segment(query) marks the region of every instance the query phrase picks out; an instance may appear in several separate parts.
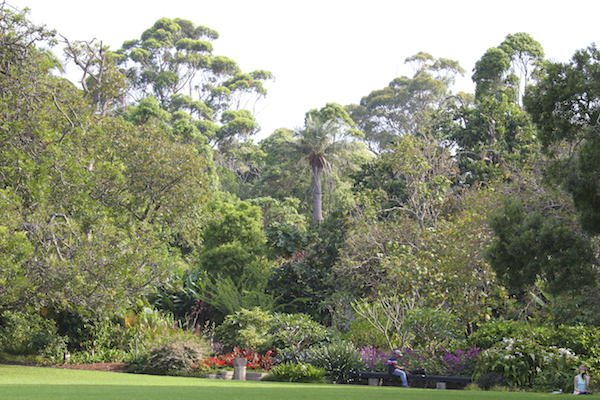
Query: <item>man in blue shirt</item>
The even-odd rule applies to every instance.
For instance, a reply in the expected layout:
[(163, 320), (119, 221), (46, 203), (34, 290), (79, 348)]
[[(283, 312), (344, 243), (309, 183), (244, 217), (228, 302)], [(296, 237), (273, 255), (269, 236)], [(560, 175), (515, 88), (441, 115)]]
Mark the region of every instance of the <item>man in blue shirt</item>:
[(386, 363), (388, 367), (388, 373), (391, 375), (399, 376), (402, 382), (402, 387), (408, 387), (406, 372), (404, 367), (398, 365), (398, 357), (402, 357), (402, 352), (396, 348), (393, 352), (388, 359)]

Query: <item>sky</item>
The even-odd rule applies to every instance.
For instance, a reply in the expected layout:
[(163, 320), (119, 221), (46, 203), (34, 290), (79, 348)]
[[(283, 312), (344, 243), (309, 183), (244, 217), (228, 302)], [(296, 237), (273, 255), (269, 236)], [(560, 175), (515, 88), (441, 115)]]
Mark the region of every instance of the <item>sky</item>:
[[(35, 24), (43, 24), (71, 40), (100, 40), (116, 51), (125, 40), (137, 39), (161, 17), (182, 18), (217, 31), (220, 36), (213, 44), (213, 54), (226, 56), (236, 61), (244, 73), (259, 69), (271, 71), (276, 79), (265, 84), (269, 94), (253, 110), (262, 129), (254, 140), (258, 141), (279, 128), (295, 129), (303, 126), (305, 112), (333, 102), (343, 105), (359, 103), (362, 97), (389, 84), (396, 76), (412, 76), (412, 68), (404, 63), (405, 59), (421, 51), (440, 57), (456, 60), (466, 71), (465, 76), (458, 79), (452, 91), (475, 92), (471, 79), (473, 67), (489, 47), (497, 47), (509, 33), (527, 32), (544, 47), (547, 59), (566, 63), (576, 51), (598, 41), (600, 34), (597, 21), (600, 9), (598, 0), (571, 0), (567, 2), (524, 0), (483, 1), (459, 0), (406, 1), (402, 0), (312, 0), (294, 1), (272, 0), (144, 0), (104, 0), (100, 2), (75, 0), (4, 0), (9, 6), (31, 9), (29, 17)], [(73, 80), (80, 78), (73, 64), (67, 66), (67, 77)]]

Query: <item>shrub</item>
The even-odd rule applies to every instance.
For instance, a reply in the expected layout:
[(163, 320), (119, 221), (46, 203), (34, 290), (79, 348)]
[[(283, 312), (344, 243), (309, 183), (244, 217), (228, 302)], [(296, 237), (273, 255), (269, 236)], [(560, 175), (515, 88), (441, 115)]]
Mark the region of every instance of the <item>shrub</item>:
[(474, 375), (479, 376), (492, 372), (503, 375), (508, 381), (511, 386), (518, 387), (531, 387), (538, 373), (544, 370), (551, 370), (556, 367), (556, 359), (563, 357), (567, 360), (569, 367), (574, 369), (579, 362), (578, 358), (572, 352), (567, 349), (540, 346), (532, 338), (523, 338), (519, 339), (505, 339), (500, 343), (485, 351), (479, 357)]
[(36, 354), (47, 348), (49, 356), (55, 356), (56, 352), (65, 350), (66, 339), (58, 335), (56, 325), (53, 320), (46, 319), (36, 313), (28, 313), (17, 311), (4, 311), (0, 317), (0, 351), (15, 355), (29, 355)]
[(178, 371), (188, 371), (192, 369), (192, 363), (198, 363), (208, 352), (208, 346), (200, 336), (192, 332), (181, 329), (169, 328), (171, 329), (161, 329), (162, 333), (162, 337), (154, 337), (154, 341), (146, 341), (142, 349), (137, 363), (129, 364), (134, 371), (163, 374)]
[(451, 376), (465, 376), (469, 377), (474, 373), (478, 357), (481, 352), (480, 348), (475, 347), (470, 349), (466, 352), (460, 349), (451, 352), (441, 349), (439, 357), (442, 365), (445, 369), (444, 374)]
[(408, 371), (423, 369), (430, 375), (471, 376), (474, 372), (481, 349), (473, 348), (466, 351), (459, 349), (453, 351), (449, 351), (443, 348), (430, 351), (408, 348), (402, 349), (403, 356), (398, 359), (399, 364), (405, 366)]
[(319, 344), (328, 341), (331, 335), (325, 327), (312, 319), (309, 315), (303, 314), (286, 314), (278, 313), (274, 315), (272, 327), (271, 326), (275, 346), (279, 349), (287, 349), (293, 358), (297, 358), (300, 352), (309, 346)]
[(578, 363), (572, 362), (566, 355), (560, 355), (548, 361), (545, 368), (539, 372), (533, 380), (532, 385), (534, 390), (540, 392), (551, 392), (561, 389), (565, 393), (571, 393), (574, 388), (574, 377), (577, 373)]
[(147, 359), (147, 370), (154, 372), (188, 371), (192, 369), (192, 365), (200, 359), (205, 352), (204, 346), (196, 342), (165, 342), (154, 347), (149, 351)]
[(270, 332), (272, 325), (273, 316), (270, 312), (261, 310), (258, 306), (250, 310), (242, 309), (233, 314), (226, 316), (224, 321), (216, 330), (219, 340), (224, 344), (226, 349), (230, 350), (236, 347), (255, 349), (260, 352), (266, 351), (272, 347), (273, 337)]
[(505, 339), (520, 336), (518, 333), (523, 331), (524, 327), (521, 323), (513, 321), (501, 321), (497, 322), (490, 322), (480, 325), (476, 331), (468, 339), (469, 346), (485, 349), (490, 348), (496, 344), (501, 342)]
[(349, 342), (342, 341), (334, 343), (325, 344), (309, 348), (306, 353), (306, 358), (309, 363), (317, 367), (322, 368), (326, 371), (326, 376), (336, 383), (345, 381), (346, 372), (353, 370), (365, 370), (366, 365), (359, 351)]
[(71, 353), (70, 363), (77, 364), (87, 364), (109, 362), (118, 362), (133, 363), (135, 360), (135, 353), (125, 350), (117, 348), (99, 348), (92, 351), (84, 351)]
[(365, 346), (361, 349), (360, 353), (364, 362), (366, 366), (366, 370), (372, 372), (387, 372), (387, 366), (386, 362), (389, 356), (386, 352), (376, 349), (378, 348)]
[(325, 369), (321, 368), (317, 368), (312, 365), (303, 363), (296, 364), (292, 363), (284, 363), (273, 367), (270, 372), (269, 376), (267, 376), (265, 380), (284, 382), (318, 383), (323, 381), (323, 379), (326, 373)]

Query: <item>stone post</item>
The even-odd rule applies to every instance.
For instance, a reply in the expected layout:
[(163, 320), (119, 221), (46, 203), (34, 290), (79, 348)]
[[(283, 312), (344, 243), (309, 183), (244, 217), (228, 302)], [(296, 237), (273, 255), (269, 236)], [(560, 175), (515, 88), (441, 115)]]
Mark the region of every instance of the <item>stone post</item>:
[(246, 370), (247, 360), (244, 358), (235, 358), (233, 363), (234, 369), (233, 379), (236, 380), (240, 380), (245, 381), (246, 379)]

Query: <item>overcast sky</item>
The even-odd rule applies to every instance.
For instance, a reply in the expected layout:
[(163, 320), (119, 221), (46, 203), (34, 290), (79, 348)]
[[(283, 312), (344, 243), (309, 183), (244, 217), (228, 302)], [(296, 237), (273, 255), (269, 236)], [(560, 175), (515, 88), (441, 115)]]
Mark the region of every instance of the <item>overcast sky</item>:
[[(30, 20), (56, 30), (70, 40), (101, 40), (115, 50), (126, 40), (137, 39), (161, 17), (183, 18), (217, 31), (221, 37), (213, 43), (215, 55), (224, 55), (236, 61), (245, 73), (260, 68), (274, 73), (275, 81), (267, 83), (268, 97), (258, 104), (255, 113), (263, 131), (254, 139), (259, 140), (281, 127), (294, 128), (302, 126), (305, 112), (313, 108), (320, 108), (330, 101), (345, 105), (358, 102), (373, 90), (381, 89), (397, 76), (412, 76), (412, 69), (403, 63), (406, 58), (420, 51), (428, 52), (434, 56), (457, 60), (466, 71), (465, 77), (457, 81), (454, 91), (474, 92), (474, 86), (470, 78), (476, 61), (491, 47), (499, 46), (507, 34), (526, 32), (543, 45), (547, 58), (563, 62), (568, 61), (575, 51), (596, 42), (600, 32), (598, 25), (600, 2), (596, 0), (573, 0), (561, 2), (522, 0), (487, 1), (447, 0), (443, 1), (365, 0), (305, 0), (301, 1), (265, 0), (145, 0), (109, 0), (84, 2), (80, 0), (6, 0), (7, 4), (19, 8), (30, 7)], [(69, 77), (76, 77), (72, 64), (68, 70)]]

